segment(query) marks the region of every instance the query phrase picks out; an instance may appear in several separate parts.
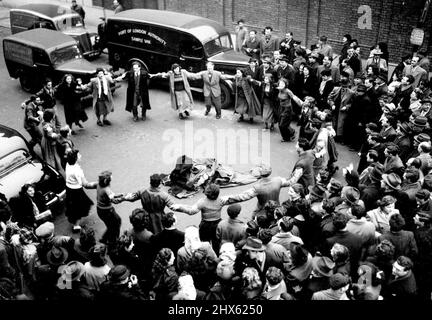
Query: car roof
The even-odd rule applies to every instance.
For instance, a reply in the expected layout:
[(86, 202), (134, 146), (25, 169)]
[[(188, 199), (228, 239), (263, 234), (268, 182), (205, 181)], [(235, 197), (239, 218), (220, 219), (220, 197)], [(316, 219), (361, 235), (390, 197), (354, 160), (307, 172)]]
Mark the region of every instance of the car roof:
[(61, 15), (76, 13), (69, 8), (68, 7), (59, 5), (43, 3), (33, 3), (31, 4), (27, 4), (20, 6), (15, 9), (11, 9), (14, 10), (23, 10), (34, 11), (50, 18), (54, 18), (58, 16), (63, 16)]
[(60, 46), (63, 47), (69, 44), (76, 44), (77, 42), (74, 38), (61, 32), (47, 29), (43, 28), (34, 29), (18, 33), (4, 38), (4, 40), (10, 40), (17, 41), (21, 43), (26, 44), (46, 50), (53, 49)]
[[(23, 149), (28, 150), (27, 143), (25, 139), (18, 131), (14, 129), (0, 124), (0, 159), (5, 155), (10, 153), (16, 150)], [(7, 138), (7, 143), (5, 142)]]
[[(108, 20), (120, 20), (129, 19), (144, 22), (165, 26), (167, 26), (185, 31), (191, 33), (201, 40), (208, 38), (212, 38), (222, 33), (226, 33), (228, 31), (222, 25), (212, 20), (198, 16), (170, 11), (147, 9), (132, 9), (130, 10), (126, 10), (109, 17)], [(201, 34), (203, 30), (209, 32), (205, 35)]]

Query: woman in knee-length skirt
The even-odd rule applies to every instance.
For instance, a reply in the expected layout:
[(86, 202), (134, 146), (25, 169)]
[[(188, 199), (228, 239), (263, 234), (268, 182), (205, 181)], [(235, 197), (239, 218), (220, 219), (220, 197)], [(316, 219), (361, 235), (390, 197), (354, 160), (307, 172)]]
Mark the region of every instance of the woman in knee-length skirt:
[(84, 188), (91, 189), (96, 189), (97, 185), (97, 182), (89, 183), (85, 177), (82, 169), (79, 164), (81, 157), (78, 150), (73, 150), (68, 154), (66, 168), (66, 200), (65, 204), (66, 208), (66, 215), (69, 221), (73, 226), (73, 231), (76, 232), (80, 230), (79, 222), (81, 218), (88, 216), (93, 203), (84, 190)]

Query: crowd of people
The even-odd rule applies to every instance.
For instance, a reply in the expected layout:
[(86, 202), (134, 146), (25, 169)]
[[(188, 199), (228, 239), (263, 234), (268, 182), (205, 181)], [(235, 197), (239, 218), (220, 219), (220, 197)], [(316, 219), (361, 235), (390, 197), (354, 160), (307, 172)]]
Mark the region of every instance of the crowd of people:
[[(265, 129), (272, 130), (277, 122), (283, 141), (296, 141), (298, 157), (290, 177), (271, 177), (271, 167), (267, 166), (262, 179), (245, 192), (221, 197), (218, 185), (210, 182), (206, 185), (203, 198), (190, 206), (176, 203), (161, 187), (162, 177), (156, 174), (150, 177), (150, 187), (131, 193), (115, 193), (110, 188), (112, 172), (102, 171), (97, 182), (88, 182), (79, 164), (82, 156), (70, 140), (70, 125), (79, 123), (80, 117), (67, 117), (68, 127), (60, 127), (53, 105), (43, 107), (43, 133), (37, 130), (41, 112), (37, 105), (48, 100), (37, 95), (26, 103), (26, 127), (35, 144), (41, 142), (43, 149), (55, 150), (62, 145), (61, 153), (43, 151), (45, 160), (63, 170), (66, 178), (66, 215), (79, 237), (75, 239), (57, 232), (52, 222), (37, 223), (32, 215), (39, 212), (37, 194), (31, 185), (23, 187), (22, 202), (27, 204), (18, 211), (11, 210), (5, 198), (1, 200), (0, 261), (0, 297), (5, 299), (66, 300), (228, 300), (430, 300), (432, 296), (432, 160), (431, 152), (432, 100), (429, 78), (429, 62), (424, 51), (404, 57), (389, 78), (386, 44), (374, 45), (364, 68), (360, 59), (358, 41), (345, 34), (343, 48), (338, 58), (324, 36), (308, 52), (288, 33), (283, 41), (275, 39), (269, 26), (259, 42), (254, 31), (237, 43), (251, 58), (249, 68), (238, 70), (235, 76), (236, 98), (235, 109), (241, 121), (263, 115)], [(169, 77), (172, 103), (181, 118), (190, 116), (191, 98), (188, 93), (187, 78), (200, 78), (210, 83), (215, 74), (211, 62), (207, 71), (192, 75), (175, 64), (171, 71), (146, 77)], [(80, 219), (88, 215), (93, 202), (85, 193), (84, 188), (97, 189), (97, 213), (106, 226), (106, 232), (97, 240), (91, 227), (81, 224)], [(358, 164), (343, 168), (343, 179), (335, 179), (337, 157), (336, 143), (343, 143), (359, 154)], [(139, 65), (134, 63), (133, 70), (116, 79), (128, 78), (130, 90), (130, 109), (137, 118), (137, 108), (144, 100), (135, 81), (139, 78)], [(121, 220), (115, 209), (122, 201), (138, 201), (142, 204), (130, 214), (131, 229), (121, 233)], [(97, 80), (81, 89), (92, 88), (94, 106), (109, 112), (103, 93), (108, 97), (109, 87), (103, 80)], [(202, 215), (199, 226), (189, 226), (182, 232), (175, 227), (182, 214), (198, 214)], [(206, 98), (206, 116), (213, 103), (220, 119), (218, 93), (209, 88)], [(257, 206), (253, 212), (243, 212), (248, 222), (239, 219), (243, 207), (238, 203), (256, 198)], [(106, 114), (101, 112), (100, 124), (107, 124)], [(281, 188), (287, 188), (286, 198), (280, 199)], [(225, 206), (229, 217), (223, 220), (221, 212)], [(297, 119), (299, 134), (290, 124)], [(53, 92), (52, 84), (47, 84), (48, 96)], [(105, 77), (102, 70), (97, 77)]]

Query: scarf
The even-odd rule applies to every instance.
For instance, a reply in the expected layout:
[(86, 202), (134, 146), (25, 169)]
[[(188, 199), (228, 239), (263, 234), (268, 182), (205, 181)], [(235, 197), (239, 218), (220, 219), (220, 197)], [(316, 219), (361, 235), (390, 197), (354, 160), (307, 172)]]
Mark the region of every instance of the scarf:
[(102, 87), (103, 85), (103, 91), (104, 95), (108, 96), (108, 87), (107, 80), (104, 76), (102, 79), (102, 86), (99, 77), (97, 77), (98, 85), (98, 95), (99, 99), (101, 97), (101, 93)]

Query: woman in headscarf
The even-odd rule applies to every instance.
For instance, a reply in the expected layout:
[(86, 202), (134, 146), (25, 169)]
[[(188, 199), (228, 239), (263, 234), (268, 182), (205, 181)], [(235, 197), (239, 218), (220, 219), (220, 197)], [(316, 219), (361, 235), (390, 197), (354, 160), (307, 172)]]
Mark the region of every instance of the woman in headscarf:
[(176, 292), (178, 287), (178, 275), (175, 270), (174, 261), (175, 259), (174, 254), (170, 249), (166, 248), (162, 248), (156, 256), (152, 268), (152, 289), (155, 295), (155, 300), (160, 300), (164, 301), (172, 299)]
[(177, 110), (180, 119), (184, 119), (190, 116), (194, 103), (190, 87), (188, 80), (188, 72), (181, 68), (179, 64), (175, 63), (172, 66), (170, 71), (162, 73), (158, 73), (154, 75), (149, 75), (152, 77), (158, 77), (169, 78), (170, 93), (171, 101), (171, 107), (175, 110)]

